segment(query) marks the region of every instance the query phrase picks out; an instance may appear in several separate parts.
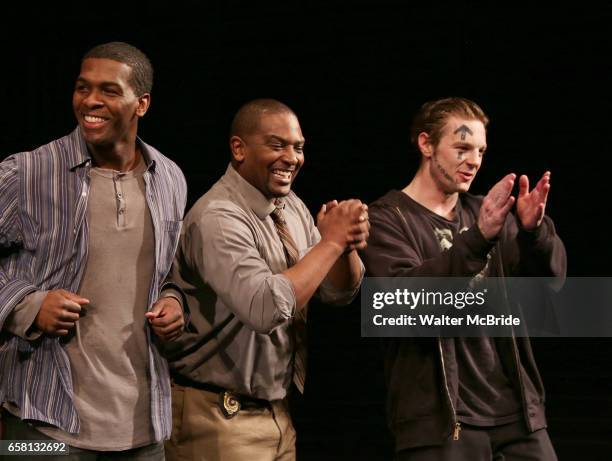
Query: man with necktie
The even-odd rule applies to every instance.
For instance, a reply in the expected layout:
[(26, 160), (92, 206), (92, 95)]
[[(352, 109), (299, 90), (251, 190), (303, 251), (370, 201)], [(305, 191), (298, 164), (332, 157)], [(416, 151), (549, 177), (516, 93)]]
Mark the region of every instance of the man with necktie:
[(358, 200), (332, 201), (322, 206), (315, 224), (306, 206), (290, 189), (304, 162), (304, 138), (296, 115), (289, 107), (275, 100), (261, 99), (246, 103), (237, 113), (232, 123), (230, 140), (231, 162), (222, 178), (198, 201), (187, 215), (173, 270), (173, 280), (184, 290), (191, 314), (191, 330), (166, 348), (173, 375), (173, 434), (166, 446), (167, 459), (264, 460), (295, 460), (295, 434), (285, 399), (292, 384), (303, 393), (305, 372), (305, 322), (308, 302), (316, 292), (325, 303), (346, 304), (355, 296), (363, 275), (363, 266), (355, 250), (365, 248), (369, 226), (366, 207)]

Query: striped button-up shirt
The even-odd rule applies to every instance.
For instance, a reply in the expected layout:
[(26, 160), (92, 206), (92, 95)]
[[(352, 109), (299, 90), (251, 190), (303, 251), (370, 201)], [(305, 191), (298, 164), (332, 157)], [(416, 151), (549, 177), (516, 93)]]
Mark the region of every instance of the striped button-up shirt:
[[(0, 164), (0, 304), (0, 328), (17, 304), (28, 294), (40, 290), (64, 289), (77, 293), (83, 275), (88, 251), (88, 227), (86, 210), (89, 192), (89, 173), (92, 161), (78, 127), (71, 134), (32, 151), (10, 156)], [(20, 408), (22, 418), (47, 422), (73, 434), (79, 431), (80, 422), (72, 400), (73, 391), (70, 364), (59, 338), (45, 335), (34, 341), (29, 341), (2, 330), (0, 334), (0, 402), (10, 402)], [(161, 287), (169, 271), (178, 242), (182, 217), (186, 202), (186, 186), (184, 177), (179, 167), (152, 147), (139, 140), (147, 167), (144, 177), (147, 203), (153, 223), (155, 240), (155, 265), (148, 296), (148, 309), (158, 299)], [(171, 429), (171, 411), (168, 367), (148, 335), (152, 425), (158, 442), (169, 437)]]

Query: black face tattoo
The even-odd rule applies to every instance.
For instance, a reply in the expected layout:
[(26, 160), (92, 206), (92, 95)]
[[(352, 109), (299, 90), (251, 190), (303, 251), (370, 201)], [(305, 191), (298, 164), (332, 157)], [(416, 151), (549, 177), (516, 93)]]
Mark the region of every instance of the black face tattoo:
[(453, 132), (453, 134), (461, 133), (461, 140), (464, 141), (466, 137), (466, 133), (473, 135), (473, 134), (472, 130), (465, 125), (461, 125), (460, 127)]
[(455, 182), (452, 176), (446, 171), (442, 165), (438, 162), (436, 153), (434, 152), (432, 155), (432, 159), (434, 163), (437, 168), (442, 174), (446, 179), (454, 183), (456, 183)]

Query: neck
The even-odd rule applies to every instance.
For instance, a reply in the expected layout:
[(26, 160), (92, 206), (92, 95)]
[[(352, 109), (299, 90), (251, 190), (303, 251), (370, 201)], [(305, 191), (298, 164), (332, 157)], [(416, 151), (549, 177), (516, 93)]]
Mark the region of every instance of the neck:
[(115, 170), (123, 172), (133, 170), (140, 160), (141, 154), (140, 147), (137, 146), (135, 142), (121, 143), (105, 146), (88, 144), (88, 149), (91, 154), (96, 167)]
[(450, 193), (446, 193), (434, 179), (427, 173), (423, 163), (421, 166), (413, 179), (402, 191), (415, 201), (431, 211), (447, 219), (451, 220), (455, 217), (454, 209), (458, 199), (458, 192)]

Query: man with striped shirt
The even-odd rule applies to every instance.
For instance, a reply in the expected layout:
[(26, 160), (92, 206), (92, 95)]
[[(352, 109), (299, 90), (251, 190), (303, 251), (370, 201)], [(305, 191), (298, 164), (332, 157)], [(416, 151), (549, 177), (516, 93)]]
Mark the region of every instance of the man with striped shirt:
[(96, 454), (133, 459), (164, 459), (162, 441), (169, 436), (171, 428), (169, 377), (166, 363), (155, 346), (156, 336), (163, 340), (175, 339), (183, 330), (183, 312), (171, 285), (160, 295), (176, 249), (186, 198), (186, 184), (181, 170), (157, 150), (137, 138), (138, 122), (149, 109), (153, 72), (149, 59), (139, 50), (119, 41), (93, 47), (84, 57), (73, 95), (73, 109), (79, 125), (72, 133), (35, 150), (12, 155), (0, 163), (0, 356), (0, 401), (3, 407), (4, 439), (52, 439), (68, 443), (72, 459), (87, 459)]

